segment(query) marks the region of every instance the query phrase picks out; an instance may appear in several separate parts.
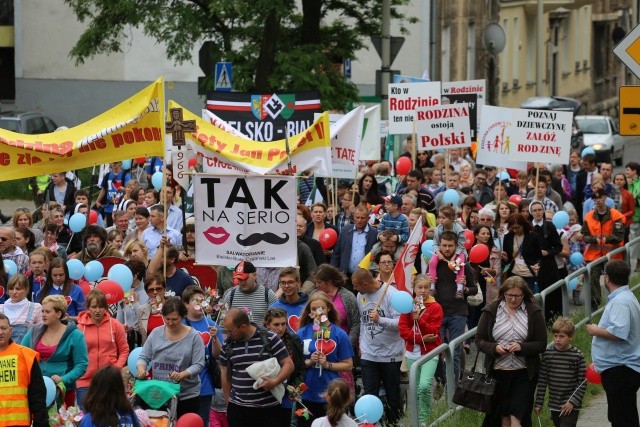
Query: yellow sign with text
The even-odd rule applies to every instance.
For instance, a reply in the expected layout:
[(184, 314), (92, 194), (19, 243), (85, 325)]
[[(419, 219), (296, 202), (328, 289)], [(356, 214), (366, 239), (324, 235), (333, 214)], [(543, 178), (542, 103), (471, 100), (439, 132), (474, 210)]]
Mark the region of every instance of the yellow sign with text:
[(164, 155), (164, 82), (161, 78), (125, 101), (102, 114), (80, 125), (53, 133), (33, 135), (15, 133), (0, 129), (0, 180), (10, 180), (78, 169), (131, 158), (160, 155)]
[(619, 110), (620, 114), (619, 123), (619, 129), (620, 135), (627, 136), (633, 136), (640, 135), (640, 86), (620, 86), (619, 91)]

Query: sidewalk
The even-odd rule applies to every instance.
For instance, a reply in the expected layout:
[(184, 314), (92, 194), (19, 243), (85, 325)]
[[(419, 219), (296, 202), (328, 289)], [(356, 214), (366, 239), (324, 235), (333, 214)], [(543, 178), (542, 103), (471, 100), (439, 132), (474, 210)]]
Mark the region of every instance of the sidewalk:
[[(590, 402), (589, 406), (582, 409), (577, 424), (581, 427), (601, 427), (610, 425), (607, 416), (607, 410), (608, 408), (606, 396), (603, 391), (602, 394), (594, 397)], [(637, 394), (638, 407), (640, 407), (640, 394)]]

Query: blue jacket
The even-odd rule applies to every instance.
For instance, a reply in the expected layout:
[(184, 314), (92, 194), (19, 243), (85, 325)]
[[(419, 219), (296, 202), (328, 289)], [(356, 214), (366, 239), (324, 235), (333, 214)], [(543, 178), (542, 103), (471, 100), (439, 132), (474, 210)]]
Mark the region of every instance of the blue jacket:
[[(352, 249), (353, 235), (355, 227), (354, 225), (350, 225), (343, 228), (340, 233), (332, 254), (331, 260), (331, 264), (339, 269), (345, 274), (354, 272), (348, 272), (349, 268)], [(369, 225), (366, 234), (366, 244), (364, 250), (364, 255), (368, 254), (371, 250), (373, 246), (377, 241), (377, 231)]]
[[(40, 365), (43, 376), (59, 375), (62, 379), (67, 390), (71, 390), (75, 389), (75, 383), (86, 371), (88, 367), (88, 358), (87, 349), (84, 336), (77, 328), (75, 323), (69, 322), (52, 356), (47, 361), (41, 361)], [(35, 326), (29, 330), (23, 339), (21, 344), (35, 350), (38, 342), (46, 330), (46, 325), (41, 324)]]

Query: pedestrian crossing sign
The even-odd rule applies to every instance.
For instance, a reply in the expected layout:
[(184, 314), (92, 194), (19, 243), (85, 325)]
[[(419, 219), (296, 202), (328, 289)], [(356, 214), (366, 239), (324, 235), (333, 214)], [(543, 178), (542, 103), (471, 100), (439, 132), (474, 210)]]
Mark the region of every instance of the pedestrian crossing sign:
[(215, 81), (214, 90), (219, 91), (230, 92), (232, 89), (232, 62), (216, 62), (215, 77)]

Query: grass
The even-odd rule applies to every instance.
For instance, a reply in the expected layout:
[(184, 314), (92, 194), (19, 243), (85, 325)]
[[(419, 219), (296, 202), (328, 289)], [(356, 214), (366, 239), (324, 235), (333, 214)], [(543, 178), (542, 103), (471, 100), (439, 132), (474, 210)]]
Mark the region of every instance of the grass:
[[(32, 200), (32, 193), (28, 183), (28, 178), (23, 178), (21, 179), (11, 180), (0, 182), (0, 200)], [(78, 174), (84, 186), (88, 186), (90, 179), (92, 168), (86, 168), (78, 170)]]

